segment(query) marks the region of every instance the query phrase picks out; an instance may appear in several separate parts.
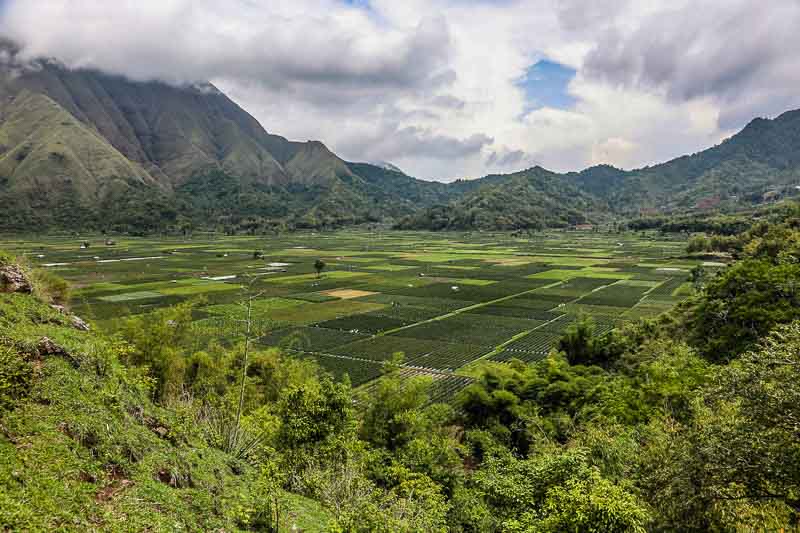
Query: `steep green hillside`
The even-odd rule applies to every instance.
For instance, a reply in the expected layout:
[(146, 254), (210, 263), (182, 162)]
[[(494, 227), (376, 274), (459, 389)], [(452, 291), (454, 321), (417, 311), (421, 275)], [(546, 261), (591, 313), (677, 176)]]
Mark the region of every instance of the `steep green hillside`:
[(38, 69), (29, 71), (8, 81), (5, 92), (13, 93), (24, 89), (49, 96), (80, 121), (90, 126), (128, 158), (140, 164), (167, 185), (178, 185), (197, 173), (215, 169), (221, 169), (244, 180), (270, 185), (296, 182), (308, 184), (326, 180), (349, 172), (343, 162), (319, 143), (292, 143), (281, 137), (268, 134), (256, 120), (210, 84), (176, 87), (157, 82), (137, 83), (120, 77), (89, 70), (68, 70), (53, 62), (41, 61)]
[(81, 227), (103, 218), (108, 226), (133, 224), (140, 228), (155, 227), (173, 218), (168, 210), (153, 207), (164, 203), (164, 192), (151, 176), (137, 164), (127, 159), (93, 130), (80, 122), (47, 96), (23, 90), (0, 107), (0, 219), (6, 229), (31, 229), (51, 226)]
[[(127, 159), (95, 132), (77, 120), (54, 101), (44, 95), (21, 91), (3, 107), (2, 121), (0, 125), (0, 145), (2, 149), (0, 160), (0, 173), (10, 191), (26, 194), (41, 193), (43, 189), (52, 194), (73, 194), (83, 202), (93, 201), (131, 186), (155, 185), (153, 178), (139, 166)], [(79, 174), (82, 180), (71, 179)]]
[(123, 366), (119, 360), (131, 353), (124, 343), (95, 332), (78, 330), (69, 314), (54, 308), (33, 295), (20, 293), (4, 294), (0, 285), (0, 523), (8, 531), (71, 531), (266, 530), (275, 523), (275, 503), (283, 532), (294, 523), (305, 531), (324, 531), (330, 515), (314, 501), (274, 488), (256, 464), (221, 449), (209, 439), (208, 427), (188, 403), (167, 405), (152, 402), (154, 381), (143, 372)]

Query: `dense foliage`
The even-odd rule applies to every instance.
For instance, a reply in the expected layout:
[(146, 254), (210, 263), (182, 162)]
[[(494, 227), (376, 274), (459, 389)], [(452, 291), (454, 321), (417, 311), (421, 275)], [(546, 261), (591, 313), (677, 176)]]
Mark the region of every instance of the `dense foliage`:
[[(737, 235), (740, 260), (712, 277), (696, 275), (696, 293), (670, 313), (601, 334), (587, 318), (567, 329), (556, 350), (537, 364), (485, 362), (473, 367), (473, 380), (450, 404), (432, 403), (433, 385), (427, 378), (401, 376), (397, 358), (387, 363), (385, 376), (358, 392), (330, 378), (311, 361), (289, 357), (251, 342), (260, 333), (237, 316), (222, 325), (237, 324), (223, 345), (191, 328), (193, 303), (119, 320), (114, 337), (73, 329), (68, 314), (47, 304), (49, 289), (34, 295), (2, 294), (0, 301), (0, 519), (12, 529), (100, 529), (124, 518), (131, 529), (161, 528), (274, 530), (295, 521), (308, 531), (622, 531), (791, 529), (800, 526), (800, 358), (800, 306), (796, 294), (800, 256), (798, 218), (788, 216)], [(46, 335), (60, 350), (41, 343)]]

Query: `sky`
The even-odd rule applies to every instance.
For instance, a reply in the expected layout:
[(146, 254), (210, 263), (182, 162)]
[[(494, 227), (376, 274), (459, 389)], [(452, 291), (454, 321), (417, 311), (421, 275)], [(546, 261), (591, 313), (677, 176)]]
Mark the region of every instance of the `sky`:
[(598, 163), (633, 169), (704, 149), (721, 141), (757, 116), (770, 117), (800, 106), (800, 31), (800, 0), (227, 0), (0, 0), (0, 33), (19, 42), (26, 57), (54, 57), (73, 68), (90, 67), (140, 80), (158, 80), (174, 84), (210, 81), (258, 119), (267, 130), (295, 140), (319, 139), (347, 161), (388, 161), (417, 177), (442, 181), (515, 171), (537, 164), (556, 171), (578, 170)]

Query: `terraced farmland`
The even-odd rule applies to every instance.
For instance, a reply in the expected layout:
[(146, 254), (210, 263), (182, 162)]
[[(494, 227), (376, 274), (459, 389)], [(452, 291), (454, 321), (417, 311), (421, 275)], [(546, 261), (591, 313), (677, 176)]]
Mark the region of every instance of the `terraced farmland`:
[[(277, 346), (296, 357), (312, 358), (338, 378), (348, 375), (355, 386), (366, 383), (381, 375), (382, 365), (400, 351), (408, 375), (432, 375), (445, 395), (468, 383), (461, 370), (477, 361), (540, 360), (550, 351), (567, 327), (580, 314), (592, 315), (599, 331), (607, 331), (627, 321), (662, 313), (691, 292), (687, 274), (696, 263), (682, 259), (684, 244), (681, 240), (660, 240), (653, 235), (554, 231), (520, 239), (502, 234), (450, 234), (350, 231), (325, 233), (303, 233), (266, 237), (227, 237), (197, 234), (191, 239), (122, 238), (109, 247), (101, 237), (67, 237), (42, 240), (7, 236), (1, 247), (26, 256), (33, 263), (55, 272), (74, 283), (73, 309), (107, 328), (115, 317), (149, 312), (156, 308), (202, 297), (196, 312), (198, 324), (221, 324), (244, 313), (240, 302), (245, 294), (258, 295), (251, 310), (265, 329), (260, 345)], [(313, 266), (318, 258), (327, 266), (319, 276)], [(217, 335), (223, 337), (232, 330), (219, 326)], [(89, 249), (79, 246), (88, 239)]]

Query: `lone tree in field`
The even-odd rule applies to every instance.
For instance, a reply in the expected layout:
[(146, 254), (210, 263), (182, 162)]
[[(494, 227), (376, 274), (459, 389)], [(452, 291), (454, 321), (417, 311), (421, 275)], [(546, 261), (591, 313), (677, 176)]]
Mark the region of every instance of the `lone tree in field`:
[(318, 279), (319, 278), (321, 273), (324, 269), (326, 266), (325, 262), (320, 259), (317, 259), (314, 264), (314, 268), (316, 271)]

